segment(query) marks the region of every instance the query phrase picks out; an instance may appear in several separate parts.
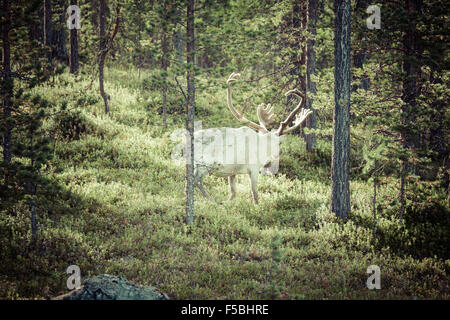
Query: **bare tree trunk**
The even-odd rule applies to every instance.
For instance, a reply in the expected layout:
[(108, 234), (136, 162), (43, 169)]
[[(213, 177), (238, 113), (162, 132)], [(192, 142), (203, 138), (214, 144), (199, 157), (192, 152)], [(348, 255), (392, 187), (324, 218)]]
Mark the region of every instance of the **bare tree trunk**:
[(33, 190), (32, 197), (33, 197), (30, 201), (29, 206), (30, 204), (31, 218), (32, 237), (31, 241), (33, 246), (36, 246), (37, 242), (38, 232), (37, 221), (36, 202), (35, 198), (36, 194), (36, 187), (33, 181), (32, 186)]
[(182, 30), (180, 11), (178, 7), (177, 5), (174, 20), (174, 24), (173, 45), (176, 52), (177, 53), (176, 58), (179, 64), (182, 65), (184, 62), (184, 42)]
[(90, 1), (91, 5), (91, 16), (92, 24), (94, 31), (94, 35), (99, 26), (99, 22), (98, 18), (99, 14), (99, 5), (98, 1), (100, 0), (92, 0)]
[(110, 96), (105, 92), (104, 87), (104, 65), (107, 54), (112, 47), (114, 39), (117, 34), (119, 29), (120, 19), (120, 8), (118, 5), (116, 8), (116, 18), (115, 25), (114, 29), (111, 34), (107, 36), (105, 35), (106, 15), (106, 11), (107, 9), (105, 0), (100, 0), (100, 13), (99, 34), (100, 38), (99, 55), (99, 83), (100, 93), (103, 99), (105, 106), (105, 113), (109, 115), (110, 109), (109, 102)]
[[(167, 82), (166, 84), (167, 78), (166, 74), (168, 65), (168, 59), (167, 57), (168, 53), (167, 32), (166, 28), (164, 27), (163, 26), (162, 35), (162, 39), (161, 44), (162, 48), (162, 52), (161, 67), (163, 71), (164, 75), (164, 80), (162, 92), (163, 106), (162, 104), (163, 116), (163, 128), (166, 129), (167, 127)], [(164, 9), (167, 10), (166, 6)]]
[(49, 51), (48, 54), (48, 59), (50, 63), (52, 59), (52, 48), (51, 50), (52, 44), (52, 15), (51, 0), (44, 0), (44, 42), (45, 46), (47, 46)]
[(142, 25), (142, 21), (140, 18), (139, 22), (138, 31), (138, 51), (139, 49), (138, 56), (138, 79), (140, 80), (141, 71), (142, 65), (142, 54), (141, 41)]
[[(302, 73), (302, 66), (305, 65), (306, 59), (306, 38), (300, 32), (306, 27), (307, 21), (307, 16), (303, 9), (305, 5), (295, 1), (292, 10), (292, 20), (288, 23), (287, 27), (291, 27), (293, 31), (293, 35), (298, 39), (298, 42), (293, 45), (291, 44), (282, 44), (289, 46), (293, 49), (297, 50), (299, 49), (293, 46), (300, 46), (301, 52), (299, 56), (296, 52), (293, 57), (293, 67), (290, 72), (292, 76), (295, 80), (295, 87), (301, 89), (299, 90), (306, 93), (306, 75)], [(293, 131), (293, 135), (299, 135), (305, 138), (304, 132), (305, 122), (300, 127)], [(293, 97), (288, 95), (286, 102), (286, 106), (288, 107)]]
[[(306, 119), (306, 127), (309, 129), (316, 129), (316, 110), (312, 108), (313, 100), (316, 93), (316, 85), (314, 81), (312, 81), (311, 76), (315, 74), (316, 62), (316, 56), (314, 47), (315, 43), (315, 39), (308, 39), (307, 44), (306, 71), (306, 89), (307, 91), (306, 108), (312, 109), (313, 113)], [(308, 31), (314, 38), (316, 34), (317, 15), (318, 5), (318, 0), (308, 0)], [(305, 134), (306, 146), (306, 151), (311, 152), (315, 149), (316, 143), (316, 137), (315, 133)]]
[(30, 211), (30, 217), (32, 236), (31, 241), (31, 245), (36, 247), (38, 235), (37, 217), (37, 213), (36, 211), (37, 207), (36, 202), (36, 195), (37, 187), (33, 177), (33, 181), (28, 182), (28, 193), (30, 197), (28, 201), (28, 203)]
[[(412, 133), (415, 125), (416, 119), (415, 115), (417, 103), (416, 99), (421, 94), (421, 86), (419, 80), (421, 73), (421, 69), (418, 62), (421, 58), (423, 50), (421, 43), (421, 36), (414, 24), (405, 29), (403, 37), (403, 60), (402, 67), (404, 74), (402, 93), (402, 98), (403, 104), (402, 108), (403, 124), (407, 129), (402, 133), (403, 146), (405, 149), (412, 150), (419, 148), (420, 144), (420, 134)], [(400, 195), (401, 209), (400, 218), (402, 218), (405, 211), (405, 192), (408, 174), (411, 170), (415, 172), (415, 166), (407, 161), (402, 165), (401, 180), (401, 188)], [(405, 0), (405, 8), (409, 16), (420, 15), (422, 8), (422, 0)]]
[(186, 108), (187, 117), (186, 122), (186, 128), (188, 136), (187, 142), (188, 144), (188, 161), (186, 165), (186, 224), (191, 224), (194, 220), (194, 126), (195, 104), (195, 79), (194, 74), (195, 52), (194, 23), (194, 0), (188, 0), (187, 11), (187, 36), (188, 40), (187, 47), (187, 61), (188, 65), (187, 80), (187, 92), (188, 96)]
[(376, 216), (377, 210), (376, 206), (377, 196), (377, 161), (378, 160), (374, 159), (374, 177), (373, 175), (374, 181), (374, 186), (373, 184), (374, 189), (373, 198), (373, 206), (374, 224), (374, 237), (376, 237), (377, 227), (377, 214)]
[[(78, 53), (78, 43), (77, 30), (78, 29), (74, 28), (70, 30), (70, 52), (70, 71), (73, 75), (78, 73), (79, 64)], [(77, 5), (77, 1), (75, 0), (70, 0), (70, 4), (73, 5)]]
[[(416, 28), (407, 28), (407, 29), (403, 37), (403, 50), (404, 54), (402, 67), (405, 78), (403, 82), (402, 97), (404, 104), (402, 108), (402, 113), (404, 113), (404, 123), (407, 127), (413, 125), (415, 121), (415, 107), (417, 104), (416, 98), (420, 95), (421, 87), (418, 80), (421, 73), (420, 67), (416, 61), (412, 61), (412, 57), (420, 60), (423, 49), (420, 43), (421, 39), (419, 32)], [(406, 4), (406, 9), (411, 17), (416, 14), (420, 14), (421, 10), (422, 0), (405, 0)], [(418, 135), (407, 133), (404, 136), (405, 147), (410, 149), (418, 147), (420, 141)]]
[(3, 134), (3, 161), (9, 164), (12, 156), (11, 149), (11, 136), (12, 126), (8, 120), (11, 118), (12, 107), (10, 98), (12, 95), (12, 85), (13, 79), (11, 75), (10, 45), (9, 32), (11, 28), (11, 5), (10, 0), (2, 0), (2, 17), (1, 21), (2, 31), (3, 53), (3, 69), (2, 71), (3, 75), (1, 92), (3, 97), (3, 115), (5, 123)]
[(400, 201), (400, 214), (399, 216), (400, 220), (404, 218), (403, 217), (405, 212), (405, 206), (406, 202), (405, 197), (405, 187), (406, 183), (407, 167), (408, 167), (406, 162), (403, 162), (402, 165), (400, 181), (400, 195), (399, 193)]
[(106, 4), (105, 0), (100, 0), (99, 23), (100, 50), (99, 61), (99, 83), (100, 93), (105, 105), (105, 113), (109, 115), (110, 108), (108, 102), (109, 97), (104, 90), (104, 65), (106, 54), (104, 54), (106, 47), (106, 37), (105, 33), (106, 15)]
[(346, 219), (350, 209), (349, 166), (350, 156), (350, 0), (334, 0), (335, 22), (335, 69), (334, 73), (335, 81), (335, 105), (333, 119), (333, 137), (332, 160), (332, 186), (331, 211), (335, 213), (337, 217)]
[[(367, 31), (365, 28), (363, 33), (358, 32), (357, 39), (362, 41), (362, 47), (355, 53), (354, 58), (354, 66), (357, 68), (363, 68), (365, 61), (368, 57), (368, 55), (366, 51), (367, 41), (365, 34)], [(369, 4), (369, 0), (357, 0), (355, 6), (355, 10), (357, 14), (360, 11), (365, 12)], [(360, 87), (365, 90), (369, 90), (369, 79), (363, 78), (360, 83)], [(355, 89), (356, 91), (357, 85)]]
[(65, 0), (57, 0), (57, 14), (59, 18), (58, 24), (53, 33), (54, 33), (53, 42), (55, 46), (54, 57), (60, 62), (67, 64), (68, 56), (66, 45), (66, 27), (67, 29), (66, 20), (66, 13)]

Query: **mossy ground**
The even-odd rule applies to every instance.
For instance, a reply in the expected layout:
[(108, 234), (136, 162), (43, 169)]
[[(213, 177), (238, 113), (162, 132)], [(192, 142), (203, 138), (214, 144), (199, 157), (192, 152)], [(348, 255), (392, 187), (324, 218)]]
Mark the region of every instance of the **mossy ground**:
[[(67, 267), (74, 264), (80, 266), (83, 278), (103, 273), (122, 276), (137, 284), (155, 286), (173, 299), (373, 299), (450, 298), (449, 278), (450, 260), (446, 257), (421, 257), (390, 249), (389, 243), (373, 239), (372, 183), (356, 177), (351, 182), (352, 215), (345, 224), (337, 221), (329, 211), (331, 140), (326, 138), (319, 139), (317, 152), (307, 155), (303, 141), (297, 136), (291, 136), (283, 143), (279, 174), (272, 176), (262, 176), (259, 183), (260, 205), (252, 205), (248, 176), (239, 176), (237, 180), (237, 198), (222, 206), (214, 206), (197, 192), (195, 200), (195, 223), (187, 228), (184, 221), (184, 166), (173, 162), (169, 156), (177, 142), (170, 140), (170, 134), (185, 124), (182, 114), (168, 115), (168, 130), (162, 128), (162, 117), (157, 111), (162, 101), (159, 93), (142, 85), (148, 74), (143, 72), (139, 80), (135, 71), (108, 69), (105, 76), (106, 90), (111, 96), (111, 115), (105, 117), (96, 82), (81, 74), (77, 79), (66, 73), (56, 78), (53, 83), (37, 89), (53, 104), (68, 103), (67, 109), (49, 119), (45, 127), (55, 137), (53, 161), (44, 173), (59, 188), (54, 200), (39, 207), (40, 225), (37, 250), (28, 250), (27, 244), (30, 238), (29, 217), (25, 204), (16, 208), (13, 215), (2, 215), (0, 219), (1, 242), (0, 283), (0, 299), (40, 299), (66, 293)], [(240, 126), (227, 111), (224, 88), (197, 90), (197, 108), (204, 127)], [(229, 192), (226, 179), (207, 176), (204, 182), (206, 188), (218, 200), (225, 200)], [(403, 223), (391, 215), (380, 213), (378, 221), (378, 232), (382, 235), (399, 229)], [(383, 203), (397, 194), (398, 180), (386, 179), (378, 188), (378, 198)], [(367, 290), (367, 268), (377, 264), (381, 270), (381, 290)], [(169, 96), (169, 103), (175, 110), (180, 100)]]

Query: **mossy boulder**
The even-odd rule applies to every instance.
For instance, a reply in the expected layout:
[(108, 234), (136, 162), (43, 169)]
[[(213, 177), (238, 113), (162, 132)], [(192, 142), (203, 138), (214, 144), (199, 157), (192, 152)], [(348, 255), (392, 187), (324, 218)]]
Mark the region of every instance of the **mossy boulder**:
[(168, 296), (166, 294), (159, 292), (156, 288), (148, 286), (138, 286), (121, 277), (103, 274), (86, 280), (83, 286), (79, 289), (62, 296), (55, 298), (57, 300), (168, 300)]

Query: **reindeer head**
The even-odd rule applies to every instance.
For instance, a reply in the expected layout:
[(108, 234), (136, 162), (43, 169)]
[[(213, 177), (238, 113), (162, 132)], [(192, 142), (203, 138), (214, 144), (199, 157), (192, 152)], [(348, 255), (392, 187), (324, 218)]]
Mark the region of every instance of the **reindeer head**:
[[(259, 124), (253, 122), (244, 117), (246, 110), (247, 112), (248, 105), (244, 106), (242, 112), (237, 111), (232, 102), (231, 85), (232, 82), (237, 81), (240, 76), (240, 73), (232, 73), (227, 81), (228, 85), (228, 92), (227, 101), (228, 107), (232, 114), (240, 121), (259, 132), (264, 133), (269, 133), (267, 128), (273, 121), (274, 116), (273, 109), (270, 104), (265, 105), (261, 104), (256, 108)], [(281, 122), (279, 128), (275, 131), (270, 132), (281, 136), (291, 132), (301, 125), (312, 112), (310, 109), (303, 109), (306, 102), (305, 94), (297, 89), (293, 89), (285, 93), (285, 96), (294, 95), (299, 96), (300, 101), (296, 108), (291, 112), (285, 120)], [(293, 125), (289, 127), (288, 125), (293, 119)]]
[[(258, 124), (249, 120), (245, 116), (245, 112), (247, 111), (248, 105), (245, 106), (241, 112), (237, 111), (232, 102), (231, 83), (237, 81), (240, 76), (240, 73), (232, 73), (227, 80), (228, 86), (227, 104), (230, 111), (239, 121), (244, 123), (251, 128), (257, 131), (259, 134), (264, 135), (269, 139), (276, 139), (277, 141), (276, 146), (283, 136), (291, 132), (301, 125), (312, 112), (310, 109), (303, 109), (306, 101), (305, 96), (302, 92), (297, 89), (289, 90), (284, 96), (295, 95), (301, 99), (299, 103), (292, 111), (285, 120), (281, 122), (278, 128), (270, 131), (267, 129), (272, 122), (275, 115), (270, 104), (265, 105), (261, 104), (258, 106), (256, 111), (259, 123)], [(262, 164), (261, 171), (262, 173), (266, 173), (270, 172), (274, 173), (278, 170), (279, 149), (271, 152), (270, 156), (266, 158)], [(274, 163), (276, 163), (276, 168), (274, 167)], [(289, 126), (292, 121), (293, 125)]]

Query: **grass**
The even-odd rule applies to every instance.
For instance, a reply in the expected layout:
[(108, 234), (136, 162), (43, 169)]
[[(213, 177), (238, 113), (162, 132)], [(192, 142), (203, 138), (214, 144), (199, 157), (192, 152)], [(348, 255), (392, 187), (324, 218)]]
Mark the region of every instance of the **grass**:
[[(416, 257), (391, 250), (388, 244), (374, 241), (372, 231), (372, 184), (361, 179), (353, 179), (351, 185), (352, 217), (344, 224), (336, 220), (329, 210), (331, 141), (319, 138), (317, 151), (313, 154), (306, 154), (304, 143), (297, 136), (289, 136), (283, 146), (279, 173), (275, 176), (262, 176), (258, 186), (261, 200), (259, 205), (252, 205), (248, 177), (237, 176), (237, 198), (222, 206), (214, 206), (197, 192), (195, 200), (195, 223), (189, 227), (184, 224), (184, 166), (171, 162), (170, 153), (177, 142), (171, 140), (170, 135), (176, 128), (182, 128), (184, 120), (180, 115), (168, 115), (168, 130), (162, 129), (162, 116), (157, 113), (161, 98), (158, 92), (144, 87), (136, 72), (108, 68), (105, 76), (107, 92), (111, 94), (111, 117), (105, 116), (95, 81), (83, 76), (76, 79), (66, 73), (58, 77), (53, 85), (37, 88), (53, 105), (66, 101), (68, 110), (50, 119), (46, 124), (47, 130), (57, 138), (54, 147), (54, 158), (46, 174), (59, 189), (54, 202), (40, 209), (39, 250), (28, 250), (25, 244), (30, 238), (28, 210), (24, 204), (18, 207), (15, 215), (2, 215), (0, 219), (1, 243), (0, 299), (43, 299), (67, 292), (65, 270), (74, 263), (80, 267), (83, 279), (101, 273), (123, 276), (138, 284), (155, 286), (174, 299), (409, 299), (450, 298), (448, 274), (450, 266), (448, 257)], [(197, 92), (197, 108), (204, 110), (203, 127), (239, 126), (225, 108), (225, 90), (211, 91)], [(217, 199), (224, 200), (229, 195), (226, 179), (207, 176), (204, 182), (207, 189)], [(367, 267), (374, 264), (381, 268), (381, 290), (367, 290)], [(380, 215), (378, 225), (380, 233), (394, 229), (402, 223), (388, 215)], [(379, 186), (378, 197), (384, 199), (394, 195), (396, 184), (389, 181)], [(70, 120), (71, 126), (61, 125), (63, 119)], [(141, 72), (142, 80), (151, 75), (147, 72)]]

